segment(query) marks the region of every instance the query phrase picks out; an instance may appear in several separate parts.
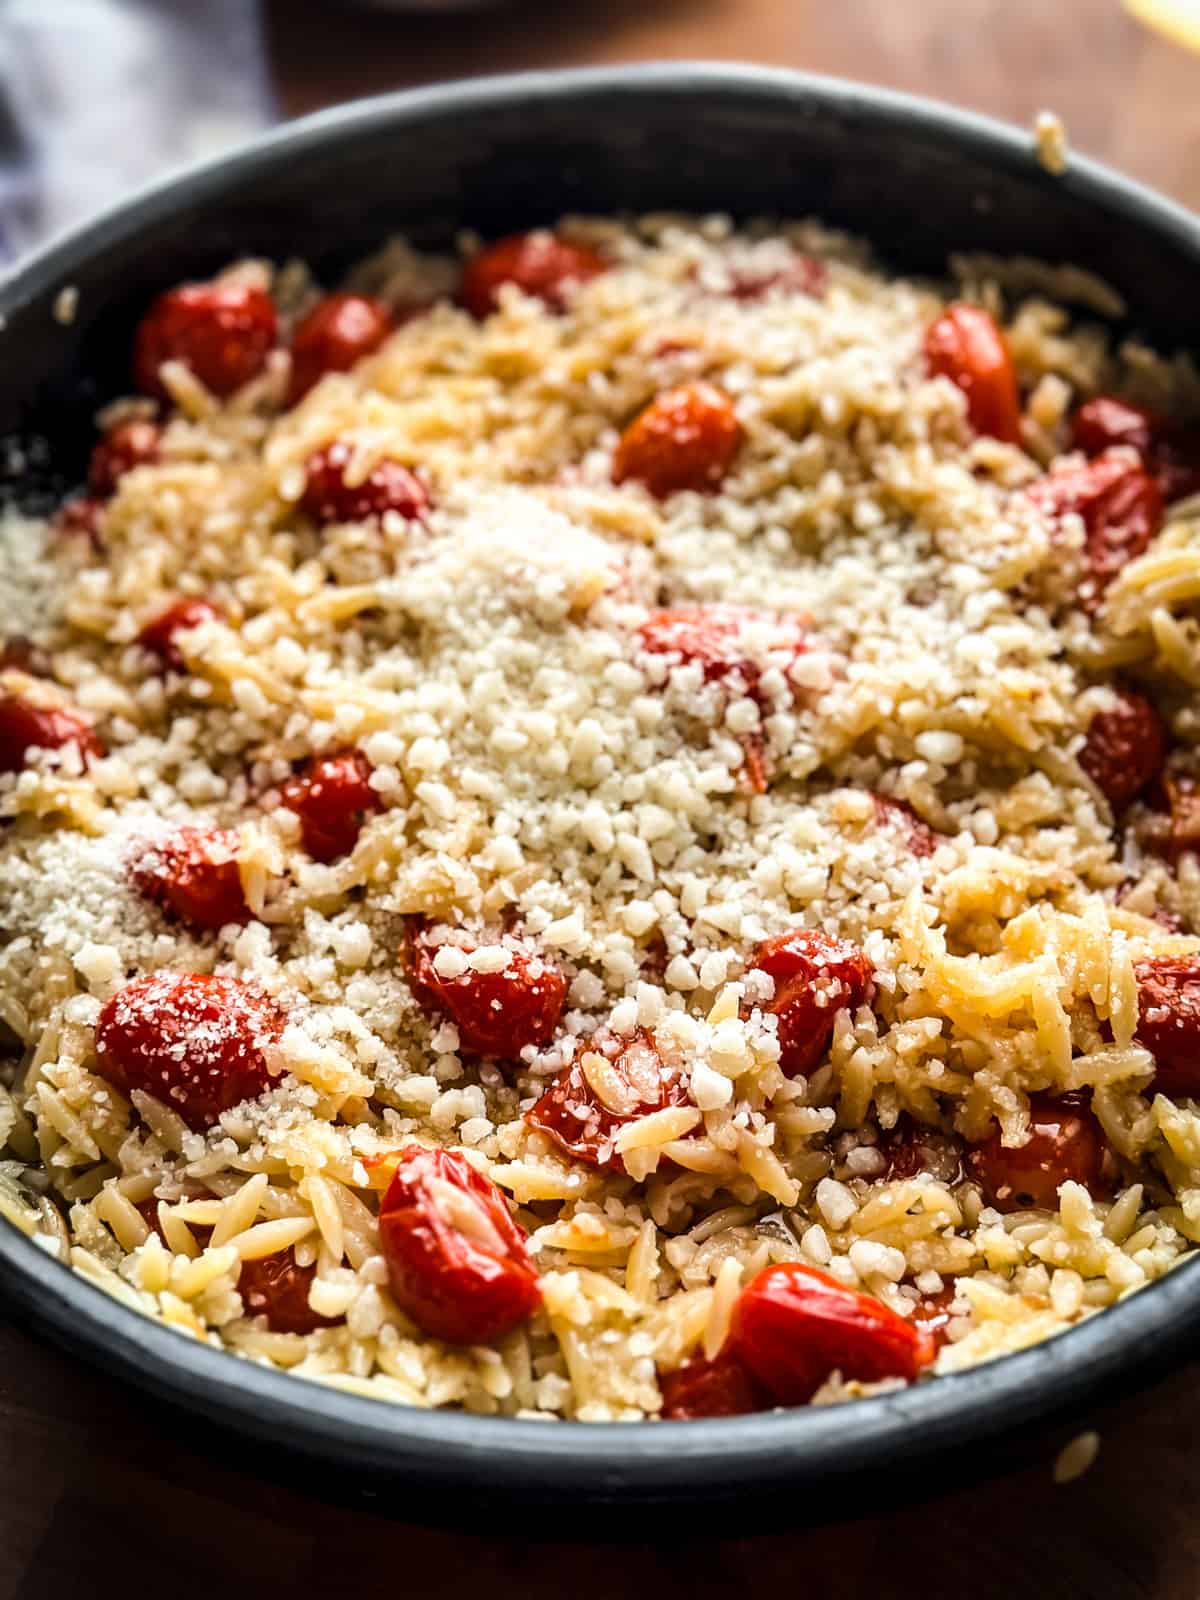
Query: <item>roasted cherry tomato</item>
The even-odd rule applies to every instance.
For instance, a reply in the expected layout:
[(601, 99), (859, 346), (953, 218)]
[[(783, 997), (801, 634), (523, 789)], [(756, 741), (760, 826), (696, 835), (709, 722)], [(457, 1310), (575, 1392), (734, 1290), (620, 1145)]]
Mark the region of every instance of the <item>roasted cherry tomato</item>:
[(157, 462), (160, 454), (162, 430), (158, 424), (148, 419), (136, 418), (117, 425), (108, 431), (93, 448), (88, 467), (88, 487), (94, 495), (104, 499), (114, 493), (121, 478), (136, 467)]
[(378, 518), (391, 511), (408, 520), (421, 519), (430, 508), (430, 497), (421, 479), (399, 462), (386, 458), (378, 462), (363, 482), (351, 485), (346, 480), (346, 470), (352, 455), (350, 446), (342, 442), (336, 442), (310, 456), (306, 464), (306, 486), (300, 501), (302, 509), (319, 524), (366, 521)]
[(935, 1350), (940, 1351), (949, 1341), (948, 1326), (954, 1315), (951, 1308), (956, 1297), (956, 1290), (952, 1282), (935, 1293), (924, 1296), (917, 1302), (912, 1314), (912, 1321), (926, 1332), (933, 1341)]
[(187, 664), (176, 640), (176, 635), (196, 627), (205, 622), (219, 620), (222, 614), (219, 608), (209, 600), (198, 597), (179, 597), (170, 603), (159, 613), (143, 626), (138, 636), (138, 642), (147, 650), (158, 657), (167, 670), (181, 673), (187, 671)]
[(765, 642), (769, 651), (785, 653), (791, 662), (809, 649), (806, 626), (800, 617), (765, 613), (727, 604), (679, 606), (653, 612), (638, 630), (642, 647), (649, 653), (677, 657), (682, 664), (699, 663), (706, 683), (735, 677), (742, 692), (755, 697), (762, 670), (760, 663), (747, 654), (746, 629), (752, 627), (763, 633), (769, 629)]
[(315, 758), (302, 773), (285, 783), (281, 792), (281, 804), (299, 815), (304, 849), (317, 861), (328, 864), (354, 850), (366, 817), (383, 809), (382, 799), (370, 783), (372, 767), (361, 751), (351, 750)]
[[(623, 1161), (615, 1149), (615, 1140), (623, 1127), (658, 1110), (689, 1103), (689, 1094), (680, 1074), (664, 1064), (651, 1036), (640, 1028), (627, 1037), (601, 1033), (578, 1045), (573, 1060), (563, 1068), (524, 1119), (528, 1124), (548, 1134), (564, 1151), (590, 1166), (623, 1170)], [(595, 1055), (604, 1058), (602, 1064), (589, 1059)]]
[(1069, 513), (1079, 514), (1085, 529), (1084, 561), (1087, 573), (1078, 598), (1085, 609), (1095, 611), (1109, 585), (1127, 563), (1143, 553), (1163, 523), (1162, 495), (1154, 479), (1123, 451), (1107, 452), (1081, 467), (1063, 467), (1045, 476), (1028, 490), (1029, 499), (1046, 515), (1055, 520)]
[(940, 842), (939, 836), (916, 812), (907, 802), (879, 792), (872, 792), (876, 826), (894, 829), (905, 843), (909, 854), (919, 858), (927, 858), (934, 853)]
[(763, 942), (755, 953), (752, 968), (766, 972), (775, 981), (775, 997), (763, 1008), (778, 1017), (778, 1035), (781, 1048), (780, 1067), (788, 1077), (810, 1072), (825, 1054), (831, 1038), (837, 1013), (869, 1002), (874, 994), (873, 969), (861, 949), (820, 930), (799, 929)]
[[(484, 946), (467, 934), (451, 933), (441, 940), (422, 927), (411, 940), (410, 977), (414, 992), (423, 1003), (450, 1016), (458, 1029), (461, 1048), (474, 1054), (517, 1059), (524, 1048), (544, 1046), (551, 1040), (564, 1008), (567, 985), (563, 972), (535, 951), (499, 942)], [(469, 965), (470, 958), (482, 949), (507, 955), (507, 964), (497, 971)], [(440, 951), (448, 952), (438, 965)]]
[(377, 350), (393, 330), (394, 322), (388, 307), (378, 300), (353, 293), (336, 293), (323, 298), (296, 326), (291, 348), (291, 374), (287, 399), (288, 406), (295, 405), (327, 373), (348, 371), (361, 359)]
[(26, 636), (19, 634), (9, 634), (0, 645), (0, 671), (14, 669), (32, 676), (52, 677), (52, 664), (45, 652)]
[(1115, 705), (1097, 713), (1089, 724), (1084, 745), (1078, 756), (1079, 764), (1104, 795), (1114, 813), (1120, 812), (1161, 774), (1167, 755), (1167, 734), (1162, 720), (1152, 703), (1142, 695), (1129, 691), (1116, 691)]
[(274, 1002), (260, 990), (236, 978), (194, 974), (162, 973), (130, 982), (107, 1001), (100, 1013), (96, 1029), (97, 1071), (124, 1092), (146, 1091), (177, 1112), (192, 1130), (205, 1130), (217, 1121), (222, 1112), (261, 1093), (272, 1081), (265, 1053), (283, 1031), (284, 1018)]
[(886, 1176), (889, 1180), (911, 1178), (926, 1172), (943, 1184), (952, 1185), (960, 1181), (962, 1174), (962, 1142), (954, 1135), (918, 1122), (903, 1113), (894, 1127), (882, 1135), (880, 1149), (888, 1163)]
[(1200, 955), (1161, 955), (1138, 961), (1134, 968), (1139, 991), (1139, 1020), (1135, 1038), (1151, 1052), (1156, 1063), (1152, 1089), (1175, 1099), (1200, 1097)]
[(693, 382), (662, 392), (626, 427), (613, 455), (612, 476), (615, 482), (638, 480), (659, 500), (682, 490), (715, 491), (738, 455), (743, 430), (728, 394), (708, 382)]
[(738, 1415), (769, 1409), (772, 1403), (758, 1383), (736, 1355), (722, 1351), (713, 1361), (697, 1358), (670, 1372), (659, 1376), (662, 1403), (661, 1416), (663, 1420), (689, 1420)]
[(497, 1338), (531, 1316), (542, 1301), (537, 1272), (527, 1247), (527, 1234), (513, 1219), (502, 1191), (459, 1153), (413, 1146), (403, 1150), (379, 1211), (379, 1233), (394, 1299), (423, 1331), (453, 1344), (482, 1344)]
[(76, 745), (84, 759), (104, 756), (104, 748), (94, 729), (80, 713), (70, 708), (36, 705), (16, 695), (0, 695), (0, 773), (16, 773), (24, 769), (30, 751), (35, 749), (54, 750)]
[(159, 904), (190, 928), (215, 931), (229, 923), (244, 923), (249, 918), (236, 859), (239, 842), (237, 834), (231, 830), (182, 827), (169, 835), (138, 844), (131, 858), (131, 874), (139, 892)]
[(755, 302), (774, 292), (787, 295), (802, 294), (814, 298), (821, 298), (827, 285), (828, 273), (824, 261), (798, 252), (785, 265), (760, 270), (749, 266), (731, 270), (728, 293), (733, 299), (744, 302)]
[(1004, 1146), (998, 1126), (985, 1141), (968, 1149), (965, 1156), (966, 1174), (980, 1185), (986, 1203), (1003, 1212), (1035, 1208), (1057, 1210), (1059, 1186), (1068, 1181), (1077, 1182), (1098, 1198), (1107, 1192), (1105, 1137), (1092, 1112), (1086, 1095), (1073, 1093), (1063, 1095), (1033, 1094), (1029, 1101), (1029, 1138), (1022, 1147)]
[(160, 367), (167, 361), (181, 362), (215, 396), (225, 398), (260, 373), (277, 338), (277, 314), (271, 298), (260, 288), (234, 283), (199, 283), (182, 285), (159, 296), (142, 321), (135, 336), (133, 366), (135, 384), (142, 393), (166, 399), (160, 376)]
[(309, 1293), (315, 1274), (315, 1263), (300, 1267), (291, 1248), (265, 1257), (242, 1262), (237, 1287), (243, 1303), (244, 1314), (248, 1317), (265, 1316), (269, 1328), (276, 1332), (306, 1335), (320, 1328), (334, 1325), (336, 1321), (314, 1311), (309, 1304)]
[(1195, 432), (1182, 429), (1170, 419), (1155, 411), (1137, 406), (1113, 396), (1097, 396), (1080, 407), (1072, 422), (1072, 438), (1075, 446), (1089, 455), (1097, 455), (1112, 447), (1123, 446), (1134, 449), (1140, 454), (1147, 469), (1156, 479), (1164, 501), (1169, 502), (1200, 490), (1200, 439)]
[(948, 307), (927, 329), (924, 348), (929, 374), (949, 378), (965, 395), (969, 422), (976, 433), (1011, 443), (1020, 442), (1020, 401), (1012, 358), (1003, 331), (985, 310), (961, 302)]
[(845, 1379), (872, 1382), (894, 1377), (912, 1381), (935, 1356), (934, 1340), (924, 1328), (899, 1316), (873, 1297), (847, 1288), (825, 1272), (796, 1262), (766, 1267), (741, 1293), (735, 1305), (727, 1348), (742, 1361), (777, 1405), (805, 1405), (835, 1370)]
[(484, 248), (465, 265), (461, 291), (462, 302), (473, 315), (482, 319), (498, 308), (500, 288), (507, 283), (515, 284), (523, 293), (540, 299), (554, 311), (565, 309), (570, 286), (587, 281), (607, 269), (607, 262), (588, 246), (562, 239), (544, 230), (512, 236)]
[(105, 511), (104, 501), (91, 496), (74, 496), (60, 506), (51, 523), (52, 532), (60, 538), (68, 539), (74, 537), (86, 538), (95, 550), (103, 549), (103, 526)]

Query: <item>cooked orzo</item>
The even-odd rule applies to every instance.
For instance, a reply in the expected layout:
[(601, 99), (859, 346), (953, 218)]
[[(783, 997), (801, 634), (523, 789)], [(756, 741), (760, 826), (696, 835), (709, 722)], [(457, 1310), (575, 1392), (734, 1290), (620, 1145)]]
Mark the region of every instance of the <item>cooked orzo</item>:
[(1200, 1235), (1200, 791), (1193, 782), (1200, 672), (1200, 404), (1194, 372), (1104, 331), (1115, 297), (1087, 275), (964, 257), (941, 285), (890, 277), (857, 244), (811, 223), (735, 230), (727, 220), (656, 216), (628, 225), (589, 219), (436, 260), (394, 243), (331, 294), (298, 265), (249, 261), (155, 301), (134, 340), (131, 397), (104, 412), (86, 487), (46, 522), (7, 513), (0, 550), (9, 637), (1, 687), (0, 1004), (9, 1047), (0, 1114), (2, 1211), (56, 1256), (128, 1304), (246, 1358), (391, 1401), (524, 1416), (689, 1417), (833, 1400), (954, 1370), (1055, 1334), (1169, 1271)]

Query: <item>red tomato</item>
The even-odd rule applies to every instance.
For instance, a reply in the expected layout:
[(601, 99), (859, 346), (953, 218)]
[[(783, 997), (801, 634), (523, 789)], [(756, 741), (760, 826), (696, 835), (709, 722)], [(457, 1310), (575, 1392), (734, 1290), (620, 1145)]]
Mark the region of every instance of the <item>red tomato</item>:
[(265, 1257), (242, 1262), (237, 1287), (243, 1303), (244, 1314), (248, 1317), (265, 1316), (271, 1331), (305, 1335), (319, 1328), (333, 1326), (336, 1320), (315, 1312), (309, 1304), (309, 1291), (315, 1275), (315, 1264), (299, 1266), (291, 1248)]
[(948, 1326), (953, 1316), (951, 1308), (957, 1293), (951, 1282), (936, 1293), (922, 1297), (916, 1304), (912, 1314), (912, 1321), (921, 1328), (931, 1337), (936, 1351), (940, 1351), (949, 1341)]
[(89, 496), (76, 496), (62, 503), (52, 521), (52, 530), (59, 538), (85, 537), (97, 552), (103, 548), (103, 525), (105, 508), (102, 500)]
[(216, 930), (230, 923), (244, 923), (249, 917), (236, 860), (239, 836), (231, 830), (182, 827), (163, 839), (145, 842), (137, 846), (131, 860), (132, 877), (139, 892), (163, 907), (185, 924), (195, 929)]
[(607, 262), (589, 246), (562, 239), (544, 230), (512, 236), (482, 249), (464, 268), (460, 300), (475, 317), (484, 318), (499, 307), (499, 291), (504, 284), (513, 283), (524, 293), (540, 299), (554, 311), (565, 310), (569, 286), (584, 282), (607, 269)]
[(730, 275), (729, 294), (733, 299), (743, 302), (755, 302), (774, 292), (790, 295), (801, 294), (818, 299), (823, 295), (829, 275), (824, 262), (817, 258), (798, 253), (793, 256), (788, 264), (777, 268), (760, 270), (748, 267), (733, 270)]
[(1170, 418), (1149, 409), (1136, 406), (1113, 396), (1098, 396), (1082, 405), (1073, 418), (1072, 435), (1074, 446), (1089, 455), (1097, 455), (1114, 446), (1127, 446), (1140, 454), (1147, 469), (1156, 479), (1164, 501), (1169, 502), (1200, 490), (1200, 438), (1175, 424)]
[(769, 1409), (771, 1402), (752, 1375), (735, 1355), (722, 1351), (712, 1361), (696, 1358), (671, 1372), (658, 1375), (662, 1401), (661, 1417), (665, 1420), (697, 1420), (706, 1418), (738, 1415)]
[[(623, 1170), (623, 1162), (613, 1145), (624, 1125), (667, 1107), (689, 1104), (688, 1090), (677, 1071), (666, 1068), (650, 1035), (640, 1028), (630, 1036), (599, 1033), (578, 1045), (574, 1059), (560, 1071), (543, 1095), (525, 1116), (525, 1122), (549, 1135), (567, 1153), (590, 1166)], [(592, 1051), (604, 1056), (615, 1074), (604, 1098), (580, 1065), (583, 1056)]]
[(960, 303), (950, 305), (929, 327), (925, 336), (925, 358), (930, 375), (948, 377), (966, 396), (968, 419), (975, 433), (1018, 444), (1020, 437), (1020, 403), (1013, 360), (1001, 328), (986, 311), (971, 305)]
[(133, 981), (117, 992), (102, 1008), (96, 1027), (97, 1071), (122, 1091), (145, 1090), (177, 1112), (192, 1130), (202, 1131), (214, 1124), (225, 1110), (260, 1094), (271, 1082), (265, 1051), (281, 1034), (285, 1020), (273, 1001), (258, 989), (236, 978), (193, 974), (161, 973)]
[(133, 360), (134, 382), (140, 391), (164, 400), (167, 396), (158, 373), (166, 361), (181, 361), (213, 395), (224, 399), (260, 373), (277, 338), (277, 314), (271, 298), (261, 289), (241, 284), (196, 283), (182, 285), (159, 296), (141, 322), (135, 336)]
[(1029, 1096), (1030, 1131), (1028, 1141), (1020, 1147), (1003, 1146), (998, 1126), (984, 1142), (968, 1149), (965, 1158), (966, 1173), (980, 1185), (986, 1203), (1004, 1212), (1033, 1208), (1057, 1210), (1059, 1186), (1068, 1181), (1079, 1183), (1098, 1198), (1106, 1192), (1106, 1146), (1102, 1130), (1091, 1111), (1086, 1095), (1073, 1093), (1055, 1097), (1046, 1093)]
[(426, 1006), (449, 1014), (458, 1029), (462, 1049), (474, 1054), (516, 1059), (527, 1046), (543, 1046), (551, 1040), (565, 1004), (567, 982), (561, 971), (532, 950), (507, 947), (508, 965), (501, 971), (480, 971), (469, 966), (457, 976), (443, 976), (436, 967), (437, 952), (444, 947), (470, 956), (481, 944), (467, 935), (451, 934), (440, 940), (423, 928), (412, 939), (410, 953), (410, 980), (415, 994)]
[(220, 620), (222, 613), (214, 603), (200, 597), (179, 597), (142, 627), (137, 640), (146, 650), (159, 657), (166, 670), (181, 673), (187, 671), (187, 665), (176, 641), (175, 635), (209, 621)]
[(928, 1172), (940, 1182), (952, 1185), (961, 1180), (962, 1144), (955, 1135), (919, 1123), (906, 1114), (902, 1114), (894, 1128), (882, 1135), (881, 1150), (888, 1162), (886, 1177), (890, 1180), (911, 1178)]
[(897, 1315), (873, 1297), (847, 1288), (828, 1274), (797, 1262), (766, 1267), (741, 1293), (735, 1305), (727, 1348), (739, 1357), (777, 1405), (805, 1405), (835, 1370), (846, 1379), (871, 1382), (894, 1377), (912, 1381), (935, 1356), (934, 1340), (925, 1329)]
[(106, 752), (94, 729), (80, 713), (70, 708), (35, 705), (17, 695), (0, 695), (0, 773), (16, 773), (24, 769), (30, 751), (36, 749), (61, 749), (74, 743), (85, 759), (102, 757)]
[(51, 662), (44, 652), (28, 637), (18, 634), (11, 634), (4, 638), (0, 648), (0, 671), (14, 669), (32, 676), (49, 677), (53, 675)]
[(780, 1067), (789, 1078), (813, 1070), (828, 1048), (838, 1011), (870, 1002), (874, 994), (873, 970), (864, 953), (855, 946), (819, 930), (799, 929), (763, 942), (755, 953), (752, 969), (766, 972), (775, 981), (775, 997), (763, 1008), (778, 1017), (778, 1035), (781, 1048)]
[(1167, 755), (1167, 733), (1162, 720), (1152, 703), (1139, 693), (1118, 690), (1116, 703), (1111, 709), (1098, 712), (1089, 724), (1084, 745), (1079, 754), (1079, 764), (1104, 795), (1113, 811), (1118, 813), (1161, 774)]
[(88, 466), (88, 486), (94, 495), (104, 499), (114, 493), (121, 477), (138, 466), (153, 463), (159, 460), (162, 430), (156, 422), (140, 418), (127, 421), (109, 430), (93, 448)]
[(1135, 1038), (1151, 1052), (1156, 1063), (1152, 1089), (1175, 1099), (1200, 1097), (1200, 955), (1162, 955), (1138, 961), (1134, 968), (1139, 990), (1139, 1021)]
[(1029, 499), (1052, 520), (1069, 513), (1079, 514), (1085, 529), (1084, 559), (1088, 574), (1081, 588), (1080, 601), (1086, 610), (1095, 610), (1108, 586), (1128, 562), (1144, 552), (1162, 524), (1162, 494), (1153, 478), (1124, 452), (1107, 452), (1082, 467), (1063, 467), (1045, 476), (1028, 490)]
[(650, 653), (678, 657), (682, 664), (699, 663), (706, 683), (736, 676), (743, 692), (754, 697), (762, 670), (758, 662), (749, 656), (744, 642), (746, 626), (771, 627), (767, 644), (772, 651), (786, 652), (792, 661), (809, 649), (805, 625), (799, 617), (770, 614), (723, 603), (674, 607), (653, 612), (638, 630), (642, 648)]
[(351, 485), (346, 482), (345, 469), (351, 458), (351, 448), (343, 442), (336, 442), (310, 456), (306, 464), (306, 486), (300, 502), (302, 509), (320, 525), (371, 520), (393, 510), (409, 521), (422, 518), (430, 507), (430, 497), (423, 483), (414, 473), (396, 460), (382, 459), (362, 483)]
[(404, 1149), (380, 1208), (379, 1231), (393, 1295), (398, 1304), (424, 1332), (454, 1344), (481, 1344), (500, 1337), (533, 1314), (542, 1302), (538, 1276), (527, 1247), (527, 1234), (512, 1218), (503, 1192), (458, 1153), (412, 1146)]
[(348, 371), (361, 359), (377, 350), (393, 330), (394, 322), (388, 307), (378, 300), (352, 293), (337, 293), (325, 297), (301, 320), (294, 333), (291, 350), (292, 365), (287, 404), (292, 407), (327, 373)]
[(910, 854), (919, 858), (927, 858), (934, 853), (940, 842), (940, 836), (922, 820), (908, 803), (880, 792), (872, 792), (876, 824), (881, 827), (894, 829), (904, 841)]
[(613, 454), (612, 477), (617, 484), (632, 479), (641, 482), (659, 500), (682, 490), (715, 491), (733, 463), (742, 441), (742, 428), (728, 394), (708, 382), (692, 382), (660, 393), (625, 429)]
[(370, 785), (371, 765), (361, 751), (351, 750), (315, 758), (303, 773), (287, 782), (281, 792), (282, 804), (299, 815), (304, 849), (317, 861), (329, 863), (351, 852), (356, 844), (366, 817), (383, 809), (381, 797)]

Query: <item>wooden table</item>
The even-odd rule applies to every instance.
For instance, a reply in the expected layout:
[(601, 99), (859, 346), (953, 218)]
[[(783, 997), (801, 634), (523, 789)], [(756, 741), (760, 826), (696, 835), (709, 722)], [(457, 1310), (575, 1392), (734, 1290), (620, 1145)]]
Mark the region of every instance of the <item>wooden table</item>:
[[(369, 1512), (340, 1509), (213, 1462), (183, 1441), (180, 1424), (9, 1327), (0, 1329), (0, 1600), (55, 1600), (80, 1590), (128, 1594), (294, 1596), (495, 1596), (497, 1600), (705, 1597), (748, 1592), (817, 1593), (827, 1600), (896, 1595), (1044, 1600), (1195, 1600), (1200, 1587), (1200, 1466), (1192, 1447), (1200, 1417), (1200, 1376), (1188, 1373), (1103, 1421), (1100, 1460), (1081, 1481), (1055, 1488), (1049, 1461), (1005, 1481), (947, 1496), (922, 1511), (794, 1535), (714, 1540), (699, 1518), (675, 1517), (657, 1544), (622, 1550), (562, 1542), (544, 1549), (408, 1527)], [(1143, 31), (1110, 0), (539, 0), (453, 20), (371, 14), (328, 0), (270, 0), (266, 13), (281, 102), (293, 114), (352, 96), (459, 75), (540, 66), (671, 57), (744, 58), (840, 74), (952, 100), (1023, 122), (1046, 106), (1065, 116), (1074, 144), (1200, 206), (1200, 61)]]

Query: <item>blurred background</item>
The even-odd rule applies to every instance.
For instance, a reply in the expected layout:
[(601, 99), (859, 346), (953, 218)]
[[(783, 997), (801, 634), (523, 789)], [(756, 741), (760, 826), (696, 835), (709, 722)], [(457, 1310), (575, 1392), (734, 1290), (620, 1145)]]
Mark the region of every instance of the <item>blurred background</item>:
[(1200, 208), (1200, 0), (595, 0), (53, 0), (0, 0), (0, 251), (7, 259), (162, 171), (240, 141), (272, 122), (367, 94), (487, 72), (665, 58), (746, 59), (850, 77), (945, 99), (1024, 123), (1049, 108), (1065, 119), (1072, 146), (1110, 162)]

